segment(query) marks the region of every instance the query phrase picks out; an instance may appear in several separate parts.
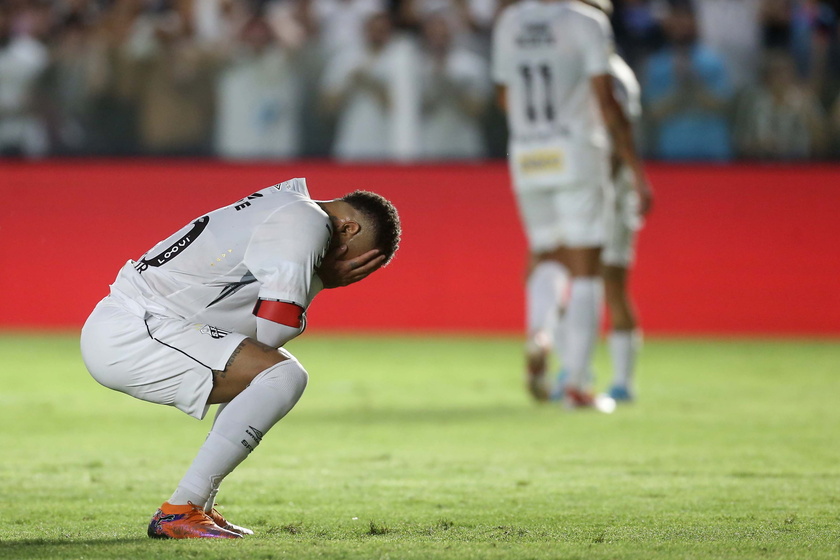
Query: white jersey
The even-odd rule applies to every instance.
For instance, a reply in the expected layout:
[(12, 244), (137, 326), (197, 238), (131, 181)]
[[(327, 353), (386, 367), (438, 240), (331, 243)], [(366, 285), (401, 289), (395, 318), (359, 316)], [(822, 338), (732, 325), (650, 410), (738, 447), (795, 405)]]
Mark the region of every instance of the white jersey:
[(627, 118), (635, 124), (640, 120), (642, 111), (640, 85), (633, 71), (625, 61), (617, 54), (613, 53), (610, 57), (609, 64), (609, 72), (613, 79), (613, 86), (616, 98), (623, 109)]
[[(612, 78), (614, 94), (616, 99), (621, 106), (625, 114), (630, 121), (637, 125), (641, 118), (642, 110), (640, 86), (633, 71), (618, 54), (613, 54), (610, 58), (610, 74)], [(632, 190), (634, 179), (632, 171), (623, 164), (614, 182), (621, 197), (623, 192)]]
[[(602, 262), (608, 265), (628, 268), (633, 264), (636, 233), (642, 226), (642, 219), (639, 212), (638, 196), (634, 189), (634, 175), (628, 166), (622, 164), (613, 179), (615, 190), (614, 196), (607, 206), (607, 234), (601, 255)], [(613, 54), (610, 59), (610, 73), (612, 77), (614, 93), (627, 118), (635, 123), (640, 120), (642, 111), (640, 86), (632, 70), (620, 56)]]
[(306, 309), (323, 286), (315, 271), (328, 248), (333, 233), (329, 217), (309, 196), (304, 179), (297, 178), (259, 191), (230, 205), (200, 217), (156, 245), (137, 261), (130, 260), (120, 271), (111, 288), (112, 297), (133, 313), (142, 317), (148, 314), (185, 319), (252, 336), (256, 334), (256, 319), (252, 311), (258, 298), (292, 303)]
[(568, 1), (549, 2), (526, 0), (510, 6), (503, 11), (494, 29), (493, 44), (493, 77), (495, 82), (507, 87), (511, 166), (515, 182), (519, 188), (546, 187), (582, 183), (600, 183), (605, 175), (608, 144), (606, 129), (591, 85), (591, 77), (609, 74), (609, 58), (613, 51), (612, 31), (607, 17), (596, 9), (578, 2)]

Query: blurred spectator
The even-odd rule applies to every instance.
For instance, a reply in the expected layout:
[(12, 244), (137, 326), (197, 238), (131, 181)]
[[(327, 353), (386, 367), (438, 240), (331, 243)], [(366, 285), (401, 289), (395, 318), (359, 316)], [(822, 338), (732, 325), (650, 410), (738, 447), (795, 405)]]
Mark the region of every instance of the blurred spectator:
[(736, 117), (736, 136), (741, 154), (746, 157), (783, 160), (811, 158), (822, 153), (826, 145), (825, 112), (810, 91), (799, 83), (793, 58), (784, 51), (769, 53), (763, 69), (763, 77), (761, 85), (742, 97)]
[(812, 28), (809, 65), (812, 90), (827, 104), (831, 101), (836, 93), (840, 88), (840, 10), (835, 3), (814, 1), (810, 15)]
[(760, 10), (762, 47), (770, 49), (788, 49), (792, 43), (794, 6), (794, 0), (763, 0)]
[(832, 143), (831, 148), (831, 153), (835, 159), (840, 158), (840, 95), (839, 93), (833, 104), (830, 117), (831, 117), (830, 124), (831, 137)]
[(79, 12), (69, 12), (56, 28), (50, 48), (51, 62), (41, 78), (39, 103), (49, 131), (50, 151), (54, 154), (83, 154), (91, 149), (91, 120), (92, 82), (96, 68), (96, 55), (91, 30)]
[(385, 0), (298, 0), (300, 4), (301, 18), (311, 35), (318, 37), (319, 44), (325, 56), (330, 57), (339, 51), (353, 50), (364, 48), (365, 26), (370, 17), (384, 12), (387, 6)]
[(393, 46), (391, 25), (388, 15), (381, 13), (370, 17), (365, 26), (365, 43), (363, 47), (336, 53), (327, 66), (323, 79), (323, 106), (326, 113), (337, 117), (336, 134), (333, 146), (333, 154), (340, 159), (382, 159), (393, 157), (393, 91), (397, 80), (399, 59)]
[(151, 34), (146, 21), (141, 16), (144, 8), (142, 0), (115, 0), (102, 15), (96, 26), (91, 39), (89, 89), (90, 114), (88, 136), (89, 140), (88, 151), (103, 155), (128, 155), (138, 153), (136, 93), (136, 74), (131, 63), (132, 52), (138, 49), (130, 43), (136, 43), (138, 36)]
[(643, 92), (649, 109), (647, 113), (656, 126), (654, 156), (665, 159), (694, 159), (727, 160), (733, 155), (726, 111), (733, 92), (721, 58), (697, 40), (694, 15), (686, 5), (679, 5), (674, 7), (664, 23), (668, 45), (650, 58), (644, 79)]
[(667, 11), (667, 3), (663, 0), (626, 0), (614, 3), (614, 12), (612, 17), (616, 40), (619, 50), (629, 65), (638, 72), (649, 55), (663, 46), (664, 38), (661, 22)]
[(450, 31), (456, 45), (468, 48), (489, 57), (489, 45), (492, 26), (496, 15), (500, 8), (498, 0), (401, 0), (399, 4), (398, 17), (398, 22), (405, 28), (422, 34), (425, 21), (432, 16), (444, 16), (448, 21)]
[(0, 2), (0, 155), (33, 156), (45, 155), (48, 147), (46, 130), (44, 124), (35, 114), (33, 103), (33, 93), (37, 80), (48, 63), (48, 50), (38, 40), (26, 34), (13, 33), (12, 11)]
[[(331, 155), (349, 159), (447, 159), (506, 154), (505, 118), (488, 101), (486, 75), (488, 31), (499, 9), (514, 0), (0, 0), (0, 153), (23, 155), (217, 155), (240, 158), (281, 158)], [(649, 154), (668, 159), (729, 159), (735, 145), (740, 156), (790, 159), (840, 155), (840, 6), (836, 0), (616, 0), (613, 21), (618, 48), (643, 79), (647, 106), (645, 134)], [(783, 50), (796, 61), (793, 75), (789, 59), (775, 54), (768, 59), (772, 72), (758, 73), (766, 50)], [(397, 19), (398, 29), (392, 35), (385, 10)], [(729, 117), (736, 123), (734, 141), (729, 137)], [(696, 21), (686, 9), (693, 5)]]
[(248, 0), (192, 0), (192, 6), (187, 15), (190, 19), (195, 40), (201, 43), (217, 45), (236, 41), (239, 33), (247, 20), (253, 15), (253, 8)]
[(490, 91), (490, 81), (486, 62), (479, 56), (463, 48), (454, 47), (448, 20), (444, 17), (432, 15), (423, 25), (423, 53), (421, 66), (422, 110), (420, 151), (423, 158), (436, 159), (478, 158), (484, 155), (484, 144), (479, 118), (484, 112)]
[(216, 151), (221, 156), (235, 158), (274, 157), (287, 158), (297, 156), (300, 150), (300, 129), (301, 81), (293, 48), (282, 44), (279, 35), (262, 15), (254, 15), (241, 31), (241, 40), (220, 76), (218, 84)]
[(736, 88), (755, 84), (761, 56), (761, 42), (760, 13), (763, 0), (694, 0), (699, 29), (699, 40), (701, 44), (722, 56), (730, 81)]
[(194, 40), (189, 0), (181, 0), (175, 4), (178, 10), (159, 15), (146, 15), (138, 24), (129, 40), (129, 52), (127, 58), (137, 102), (140, 149), (149, 154), (189, 156), (210, 155), (215, 101), (214, 89), (217, 58), (212, 52)]

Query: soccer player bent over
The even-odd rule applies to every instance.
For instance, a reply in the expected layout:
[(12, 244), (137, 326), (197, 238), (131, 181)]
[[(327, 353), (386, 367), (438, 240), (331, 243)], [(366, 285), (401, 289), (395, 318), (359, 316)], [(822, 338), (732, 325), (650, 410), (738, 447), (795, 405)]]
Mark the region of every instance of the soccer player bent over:
[(203, 419), (210, 404), (220, 404), (210, 432), (172, 496), (155, 512), (147, 532), (153, 538), (238, 538), (253, 531), (228, 523), (214, 506), (220, 483), (260, 442), (270, 428), (293, 408), (307, 385), (308, 374), (301, 364), (281, 346), (304, 331), (308, 307), (321, 288), (333, 288), (358, 282), (390, 261), (398, 247), (401, 230), (398, 214), (392, 204), (377, 194), (357, 190), (339, 199), (318, 202), (310, 199), (304, 179), (294, 179), (259, 191), (239, 201), (198, 218), (157, 245), (137, 261), (128, 261), (118, 274), (109, 294), (97, 305), (81, 331), (82, 358), (93, 377), (103, 385), (146, 401), (174, 406), (192, 416)]

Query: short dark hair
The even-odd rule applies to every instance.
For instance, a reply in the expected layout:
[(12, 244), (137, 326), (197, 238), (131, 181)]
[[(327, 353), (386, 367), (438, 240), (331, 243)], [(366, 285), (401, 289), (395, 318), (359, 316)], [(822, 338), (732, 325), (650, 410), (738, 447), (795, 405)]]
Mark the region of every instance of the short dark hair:
[(349, 204), (372, 222), (374, 229), (374, 245), (386, 256), (385, 265), (391, 261), (399, 246), (401, 234), (401, 227), (399, 215), (393, 204), (382, 196), (372, 192), (360, 190), (356, 190), (339, 199)]

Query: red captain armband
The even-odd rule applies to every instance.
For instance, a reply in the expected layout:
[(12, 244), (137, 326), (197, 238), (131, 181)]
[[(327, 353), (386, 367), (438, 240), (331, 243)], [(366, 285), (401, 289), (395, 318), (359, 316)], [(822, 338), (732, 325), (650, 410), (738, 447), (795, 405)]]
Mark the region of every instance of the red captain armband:
[(253, 313), (256, 316), (280, 324), (299, 329), (302, 325), (302, 319), (304, 311), (300, 306), (292, 303), (259, 299), (256, 304)]

